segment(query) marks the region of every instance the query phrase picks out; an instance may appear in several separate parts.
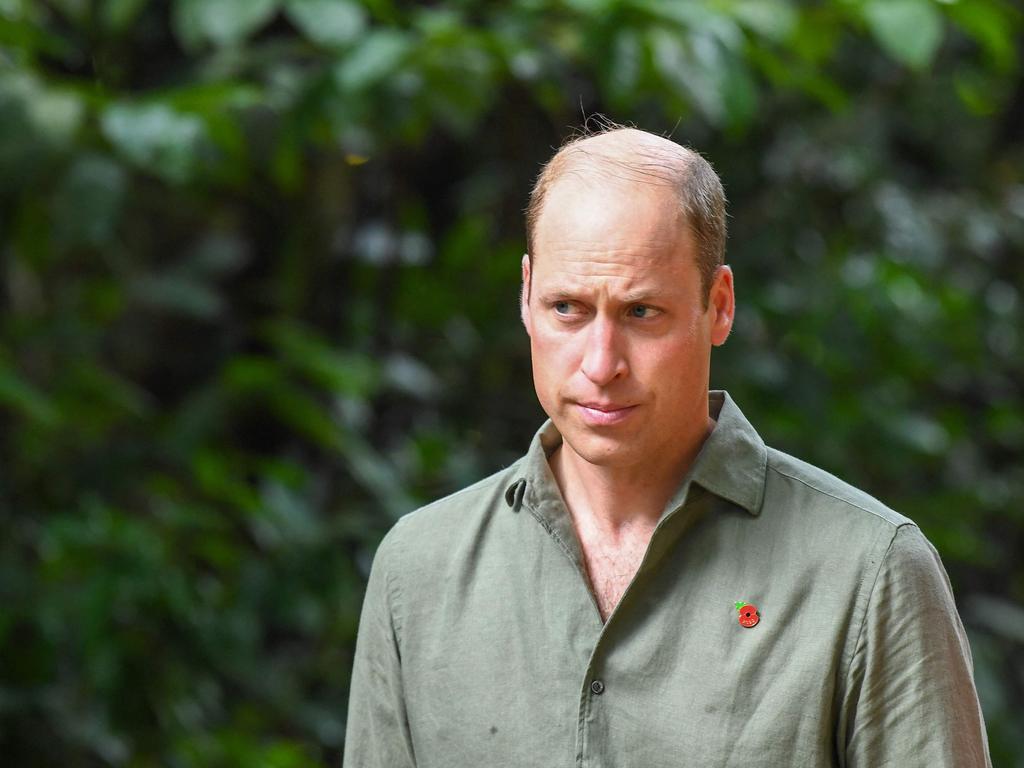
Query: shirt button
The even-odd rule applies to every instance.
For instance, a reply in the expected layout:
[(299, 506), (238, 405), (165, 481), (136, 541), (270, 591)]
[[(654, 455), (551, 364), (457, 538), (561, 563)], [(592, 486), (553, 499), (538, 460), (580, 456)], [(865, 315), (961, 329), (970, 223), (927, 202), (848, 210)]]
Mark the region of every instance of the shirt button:
[(595, 679), (590, 686), (591, 691), (596, 695), (600, 695), (604, 692), (605, 688), (604, 683), (600, 680)]

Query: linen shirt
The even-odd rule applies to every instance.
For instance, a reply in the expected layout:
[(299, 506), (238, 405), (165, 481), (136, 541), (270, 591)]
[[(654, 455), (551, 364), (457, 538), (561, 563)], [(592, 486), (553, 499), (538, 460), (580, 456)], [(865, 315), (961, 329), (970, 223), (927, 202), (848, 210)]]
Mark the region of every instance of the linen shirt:
[[(709, 403), (717, 424), (660, 517), (638, 571), (607, 622), (603, 623), (587, 579), (578, 537), (547, 462), (562, 438), (548, 421), (522, 459), (489, 478), (400, 519), (376, 553), (363, 606), (351, 683), (345, 761), (350, 768), (448, 768), (494, 766), (611, 768), (687, 766), (989, 766), (988, 748), (973, 679), (970, 651), (939, 556), (913, 522), (825, 472), (766, 446), (726, 393), (712, 392)], [(752, 603), (761, 615), (755, 627), (741, 627), (736, 603)]]

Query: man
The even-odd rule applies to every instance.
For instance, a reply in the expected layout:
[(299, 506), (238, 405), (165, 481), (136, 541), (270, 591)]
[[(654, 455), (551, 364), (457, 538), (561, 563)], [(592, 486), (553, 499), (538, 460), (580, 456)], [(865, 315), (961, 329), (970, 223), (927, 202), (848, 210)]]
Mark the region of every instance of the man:
[(730, 333), (734, 311), (733, 275), (724, 262), (725, 200), (718, 177), (699, 154), (635, 129), (614, 129), (567, 144), (545, 167), (533, 192), (527, 221), (529, 252), (523, 259), (522, 319), (530, 339), (536, 393), (549, 418), (522, 459), (493, 476), (403, 518), (386, 537), (375, 558), (361, 619), (351, 689), (345, 763), (353, 768), (520, 766), (985, 766), (989, 761), (968, 647), (938, 555), (912, 522), (828, 474), (766, 446), (726, 393), (708, 392), (710, 351)]

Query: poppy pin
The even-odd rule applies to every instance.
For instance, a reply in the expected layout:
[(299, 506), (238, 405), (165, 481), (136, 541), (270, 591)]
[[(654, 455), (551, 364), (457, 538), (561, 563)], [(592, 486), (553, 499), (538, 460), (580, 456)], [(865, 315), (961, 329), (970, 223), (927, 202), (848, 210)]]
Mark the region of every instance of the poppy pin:
[(744, 601), (738, 601), (734, 604), (738, 614), (738, 621), (741, 626), (745, 628), (751, 628), (755, 626), (759, 623), (760, 619), (759, 611), (755, 605)]

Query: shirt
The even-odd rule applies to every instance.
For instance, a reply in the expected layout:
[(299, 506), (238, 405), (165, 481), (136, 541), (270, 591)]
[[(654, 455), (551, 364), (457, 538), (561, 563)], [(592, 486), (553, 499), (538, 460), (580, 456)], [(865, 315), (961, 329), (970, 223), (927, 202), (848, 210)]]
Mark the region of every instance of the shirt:
[(496, 475), (401, 518), (382, 542), (374, 559), (362, 612), (352, 674), (345, 756), (349, 768), (449, 768), (489, 766), (627, 768), (682, 766), (984, 766), (990, 764), (968, 644), (940, 558), (913, 522), (820, 469), (767, 447), (727, 394), (713, 391), (709, 399), (716, 425), (658, 521), (638, 571), (606, 623), (602, 621), (587, 579), (578, 538), (546, 459), (562, 439), (550, 422), (541, 428), (525, 456)]

